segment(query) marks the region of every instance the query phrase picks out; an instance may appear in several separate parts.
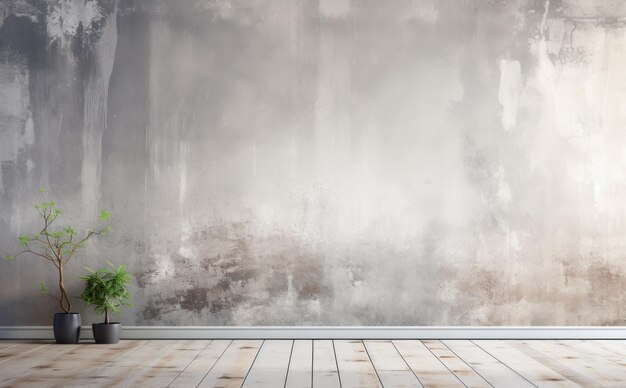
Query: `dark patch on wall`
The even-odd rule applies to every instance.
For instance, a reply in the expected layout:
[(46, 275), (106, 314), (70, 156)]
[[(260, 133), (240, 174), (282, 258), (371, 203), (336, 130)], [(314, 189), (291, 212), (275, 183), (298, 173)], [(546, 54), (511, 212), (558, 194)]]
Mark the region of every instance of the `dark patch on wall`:
[(46, 52), (46, 43), (45, 24), (33, 21), (28, 15), (20, 16), (11, 14), (5, 19), (0, 28), (0, 51), (3, 61), (11, 61), (15, 60), (15, 56), (27, 58), (30, 70), (43, 66)]
[(143, 310), (142, 315), (143, 319), (147, 321), (153, 321), (158, 320), (161, 314), (162, 314), (162, 310), (154, 305), (155, 304), (150, 302), (148, 303), (147, 303)]
[(181, 308), (199, 313), (203, 309), (209, 307), (209, 295), (210, 289), (206, 288), (194, 288), (188, 290), (182, 291), (177, 293), (176, 297)]
[(298, 299), (309, 300), (332, 299), (332, 287), (328, 281), (327, 269), (324, 268), (318, 257), (308, 257), (303, 255), (294, 257), (291, 265), (290, 273), (293, 274), (293, 284), (298, 294)]

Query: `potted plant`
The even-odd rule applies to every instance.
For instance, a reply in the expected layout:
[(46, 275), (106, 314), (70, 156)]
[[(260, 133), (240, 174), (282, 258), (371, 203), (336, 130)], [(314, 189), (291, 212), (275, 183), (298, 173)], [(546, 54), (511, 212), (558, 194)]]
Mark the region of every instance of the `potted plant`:
[(5, 259), (12, 260), (22, 255), (30, 255), (51, 262), (58, 273), (59, 297), (50, 294), (44, 283), (40, 283), (41, 291), (58, 301), (60, 307), (63, 312), (55, 314), (53, 324), (54, 336), (58, 344), (74, 344), (78, 342), (80, 331), (80, 314), (72, 311), (71, 300), (64, 283), (64, 268), (86, 244), (89, 239), (97, 235), (105, 234), (112, 229), (108, 224), (111, 213), (101, 210), (99, 218), (101, 222), (107, 223), (107, 225), (100, 225), (96, 228), (88, 229), (83, 233), (79, 233), (71, 226), (56, 228), (59, 217), (62, 213), (54, 201), (47, 200), (44, 189), (40, 189), (42, 202), (34, 206), (43, 222), (43, 227), (39, 232), (33, 235), (23, 235), (18, 238), (23, 250), (12, 256), (5, 256)]
[(95, 311), (104, 315), (104, 323), (92, 324), (92, 326), (95, 342), (99, 344), (114, 344), (119, 342), (121, 327), (120, 322), (110, 322), (109, 317), (109, 312), (119, 312), (123, 306), (130, 306), (126, 301), (131, 297), (126, 287), (131, 278), (131, 274), (125, 270), (124, 264), (117, 268), (110, 262), (112, 269), (101, 269), (96, 271), (86, 268), (92, 274), (81, 277), (86, 281), (86, 285), (81, 297), (88, 305), (94, 306)]

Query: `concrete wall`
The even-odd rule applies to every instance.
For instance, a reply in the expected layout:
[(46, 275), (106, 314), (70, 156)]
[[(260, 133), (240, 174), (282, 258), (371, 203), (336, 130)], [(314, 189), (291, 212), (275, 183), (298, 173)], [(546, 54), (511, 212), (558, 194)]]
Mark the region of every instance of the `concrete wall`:
[[(17, 249), (15, 236), (37, 231), (33, 204), (42, 185), (65, 211), (64, 219), (85, 228), (101, 208), (112, 211), (114, 234), (94, 240), (70, 268), (69, 289), (78, 296), (84, 266), (104, 266), (104, 259), (127, 264), (135, 274), (133, 306), (120, 317), (125, 324), (160, 325), (626, 325), (626, 3), (616, 0), (509, 1), (409, 0), (149, 0), (10, 0), (0, 3), (0, 247), (4, 255)], [(54, 290), (54, 268), (32, 256), (0, 264), (0, 325), (48, 324), (57, 305), (38, 291), (39, 280)], [(77, 300), (86, 324), (95, 317)]]

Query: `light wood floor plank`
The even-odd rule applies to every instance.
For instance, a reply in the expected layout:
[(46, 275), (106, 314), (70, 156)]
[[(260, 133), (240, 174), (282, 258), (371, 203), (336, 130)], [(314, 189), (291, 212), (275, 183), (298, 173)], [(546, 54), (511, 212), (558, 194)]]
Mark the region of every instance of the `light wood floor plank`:
[(180, 340), (169, 349), (150, 364), (143, 368), (136, 374), (129, 379), (120, 384), (119, 387), (166, 387), (179, 375), (200, 352), (208, 346), (211, 340)]
[(214, 387), (288, 387), (292, 388), (317, 387), (420, 387), (490, 387), (528, 387), (626, 387), (626, 342), (609, 340), (475, 340), (471, 341), (457, 340), (396, 340), (313, 340), (235, 340), (180, 340), (176, 341), (123, 341), (115, 345), (58, 345), (47, 342), (18, 343), (0, 347), (0, 354), (6, 355), (0, 365), (0, 387), (164, 387), (168, 386), (183, 387), (205, 386)]
[(395, 340), (393, 342), (398, 351), (425, 388), (454, 387), (464, 387), (465, 385), (421, 342), (417, 340)]
[(368, 340), (363, 342), (370, 359), (374, 367), (383, 386), (387, 388), (414, 387), (422, 387), (416, 376), (396, 349), (393, 343), (389, 340)]
[(382, 386), (375, 370), (361, 340), (334, 340), (335, 351), (337, 360), (340, 383), (343, 388), (362, 387), (380, 387)]
[(458, 378), (466, 387), (479, 388), (489, 388), (492, 386), (468, 364), (454, 353), (439, 340), (423, 340), (422, 342), (447, 368), (455, 374)]
[(199, 387), (208, 387), (221, 388), (240, 387), (242, 384), (264, 340), (234, 340), (199, 385)]
[(542, 341), (543, 344), (549, 346), (555, 346), (560, 349), (566, 349), (568, 354), (578, 360), (583, 360), (593, 371), (596, 375), (595, 379), (599, 383), (606, 386), (615, 386), (626, 387), (626, 365), (623, 359), (617, 357), (610, 353), (605, 351), (601, 351), (589, 344), (581, 341)]
[(499, 340), (473, 340), (474, 343), (488, 353), (517, 372), (533, 384), (542, 387), (573, 387), (578, 385), (555, 371), (514, 348)]
[[(72, 385), (76, 380), (88, 380), (93, 376), (97, 374), (102, 368), (112, 364), (118, 359), (128, 353), (133, 351), (142, 345), (142, 341), (131, 340), (122, 342), (112, 345), (103, 345), (91, 344), (86, 346), (85, 352), (77, 354), (77, 358), (83, 366), (76, 369), (68, 368), (71, 372), (69, 375), (71, 379), (70, 383), (65, 382), (54, 387), (67, 387)], [(90, 359), (91, 362), (85, 364), (85, 358)], [(102, 349), (112, 347), (111, 351)], [(67, 370), (65, 374), (67, 377)], [(82, 346), (78, 348), (84, 348)]]
[(295, 340), (293, 346), (288, 372), (285, 388), (312, 388), (313, 358), (313, 340)]
[(505, 343), (530, 357), (540, 363), (551, 369), (582, 387), (598, 388), (602, 386), (583, 374), (574, 369), (566, 362), (562, 362), (549, 356), (544, 353), (539, 351), (528, 345), (526, 341), (518, 340), (504, 340)]
[(531, 387), (535, 386), (498, 360), (488, 354), (469, 340), (444, 340), (443, 343), (453, 352), (462, 359), (486, 380), (491, 384), (497, 387)]
[[(150, 341), (142, 340), (128, 340), (126, 341), (122, 341), (125, 345), (112, 345), (114, 346), (121, 346), (109, 357), (103, 357), (100, 362), (95, 362), (92, 368), (85, 368), (79, 372), (77, 372), (75, 377), (69, 386), (78, 387), (83, 387), (88, 384), (91, 387), (95, 387), (104, 380), (103, 371), (117, 364), (119, 361), (136, 354), (141, 348), (147, 345)], [(111, 346), (111, 345), (93, 345), (101, 348)], [(140, 368), (146, 364), (142, 363), (139, 367)]]
[(626, 359), (626, 344), (621, 344), (617, 341), (607, 340), (589, 340), (588, 342), (595, 346), (599, 347), (607, 351), (609, 351), (625, 359)]
[(243, 387), (248, 388), (259, 388), (284, 387), (286, 380), (293, 344), (293, 340), (265, 340), (244, 382)]
[(105, 346), (93, 344), (82, 344), (66, 353), (63, 356), (51, 363), (47, 363), (25, 375), (10, 379), (6, 381), (2, 381), (2, 385), (25, 387), (67, 387), (108, 363), (112, 362), (119, 354), (127, 349), (138, 346), (136, 341), (122, 341), (118, 344)]
[(7, 340), (0, 340), (0, 349), (5, 349), (15, 347), (21, 344), (19, 343), (21, 342), (11, 342)]
[(37, 349), (33, 352), (20, 355), (4, 363), (0, 364), (0, 383), (9, 379), (17, 377), (35, 368), (39, 369), (48, 363), (52, 363), (64, 354), (77, 348), (80, 345), (69, 345), (60, 347), (53, 345), (48, 345)]
[(9, 361), (15, 358), (31, 352), (52, 344), (46, 343), (21, 343), (16, 346), (10, 346), (0, 349), (0, 365)]
[(335, 388), (340, 387), (339, 374), (338, 376), (337, 363), (332, 340), (314, 340), (313, 343), (313, 387), (318, 388)]
[(215, 364), (228, 347), (232, 341), (230, 340), (213, 340), (180, 374), (172, 383), (169, 387), (196, 387)]
[(119, 385), (141, 371), (143, 367), (150, 365), (179, 341), (173, 340), (142, 340), (136, 341), (137, 346), (125, 352), (118, 353), (113, 361), (105, 364), (98, 369), (79, 379), (75, 379), (71, 386), (76, 387), (111, 387)]
[(625, 378), (624, 373), (626, 370), (626, 360), (622, 355), (618, 355), (613, 352), (594, 345), (590, 342), (582, 340), (559, 340), (557, 341), (550, 341), (555, 343), (570, 347), (575, 351), (586, 357), (589, 357), (602, 365), (611, 369), (616, 369), (617, 372)]
[(578, 374), (595, 383), (593, 385), (608, 386), (619, 386), (620, 376), (615, 376), (600, 365), (599, 367), (590, 357), (585, 357), (572, 349), (549, 341), (519, 341), (525, 344), (574, 370)]

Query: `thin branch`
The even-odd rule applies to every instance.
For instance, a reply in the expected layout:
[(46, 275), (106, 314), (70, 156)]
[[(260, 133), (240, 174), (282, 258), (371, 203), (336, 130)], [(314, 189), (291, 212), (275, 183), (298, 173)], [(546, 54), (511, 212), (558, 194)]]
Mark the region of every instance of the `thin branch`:
[(40, 237), (38, 237), (34, 239), (36, 241), (42, 244), (48, 245), (47, 244), (47, 242), (43, 240), (40, 239)]
[(32, 250), (27, 246), (27, 249), (20, 252), (13, 257), (17, 257), (23, 254), (28, 253), (41, 257), (53, 263), (58, 267), (58, 265), (56, 261), (51, 258), (43, 254), (38, 253)]
[(81, 240), (76, 243), (73, 243), (73, 247), (68, 256), (68, 257), (63, 264), (67, 264), (75, 255), (78, 248), (82, 247), (83, 243), (84, 243), (88, 240), (95, 235), (100, 235), (109, 230), (109, 226), (107, 226), (99, 230), (90, 230)]
[(67, 241), (62, 242), (60, 246), (60, 248), (63, 248), (65, 245), (72, 244), (73, 239), (73, 235), (75, 235), (72, 233), (70, 234), (69, 235), (69, 240)]
[(75, 254), (77, 249), (93, 235), (96, 234), (100, 234), (103, 232), (96, 232), (92, 230), (88, 232), (86, 236), (77, 243), (75, 243), (73, 248), (70, 252), (70, 253), (64, 264), (66, 264), (72, 259)]
[[(45, 234), (47, 243), (50, 247), (54, 247), (54, 246), (50, 241), (47, 231), (45, 231)], [(57, 254), (54, 249), (51, 249), (55, 257), (58, 261), (61, 261), (61, 259)]]

